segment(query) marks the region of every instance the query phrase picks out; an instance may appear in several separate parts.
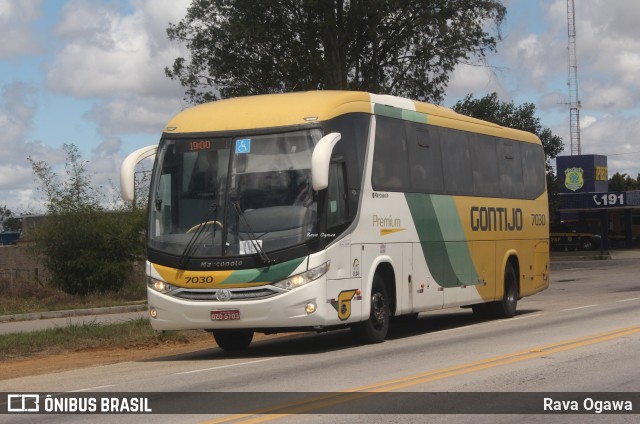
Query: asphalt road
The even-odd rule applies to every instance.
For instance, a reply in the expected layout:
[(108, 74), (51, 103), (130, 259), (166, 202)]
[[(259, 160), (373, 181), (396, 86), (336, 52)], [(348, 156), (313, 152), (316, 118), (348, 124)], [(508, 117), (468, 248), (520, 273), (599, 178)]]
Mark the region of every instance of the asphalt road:
[[(200, 415), (92, 415), (89, 420), (96, 423), (231, 422), (395, 422), (551, 423), (638, 422), (640, 404), (640, 261), (634, 260), (555, 263), (553, 267), (551, 286), (547, 291), (520, 301), (517, 316), (507, 320), (483, 321), (476, 319), (470, 311), (458, 309), (422, 314), (416, 323), (395, 328), (387, 342), (377, 345), (359, 346), (353, 343), (349, 331), (296, 335), (256, 342), (246, 353), (231, 355), (213, 347), (178, 356), (81, 369), (47, 375), (0, 381), (0, 392), (72, 392), (76, 394), (103, 392), (125, 392), (130, 395), (153, 392), (152, 400), (156, 413), (168, 405), (178, 405), (185, 412), (210, 408)], [(578, 391), (576, 404), (584, 413), (589, 399), (603, 403), (614, 395), (631, 404), (633, 414), (612, 415), (596, 414), (594, 403), (586, 415), (551, 415), (543, 409), (544, 398), (558, 399)], [(0, 416), (2, 422), (82, 423), (87, 421), (87, 415), (21, 415)], [(469, 406), (477, 408), (497, 406), (499, 412), (511, 411), (505, 403), (515, 408), (515, 414), (467, 415), (427, 414), (439, 407), (463, 411)], [(290, 415), (291, 405), (279, 415), (232, 415), (237, 412), (282, 405), (292, 400), (302, 415)], [(524, 402), (530, 402), (528, 411), (536, 414), (523, 415)], [(218, 392), (218, 396), (203, 398), (203, 392)], [(398, 409), (418, 414), (398, 414)], [(522, 392), (537, 392), (520, 398)]]
[(90, 323), (111, 324), (115, 324), (129, 321), (129, 320), (149, 317), (146, 309), (142, 311), (115, 313), (105, 313), (99, 312), (76, 316), (63, 316), (54, 318), (38, 319), (16, 321), (0, 322), (0, 334), (35, 331), (72, 325), (81, 325)]

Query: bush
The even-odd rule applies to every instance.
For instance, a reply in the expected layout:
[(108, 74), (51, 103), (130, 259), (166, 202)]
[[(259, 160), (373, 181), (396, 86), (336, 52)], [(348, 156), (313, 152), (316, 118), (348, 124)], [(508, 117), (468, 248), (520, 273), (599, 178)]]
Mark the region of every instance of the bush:
[(62, 183), (49, 164), (42, 161), (36, 162), (29, 157), (34, 173), (38, 178), (47, 203), (47, 219), (34, 233), (35, 248), (43, 257), (43, 263), (49, 271), (52, 285), (70, 294), (77, 295), (84, 295), (95, 292), (118, 291), (123, 287), (135, 261), (141, 258), (144, 251), (144, 239), (145, 215), (144, 211), (108, 210), (103, 206), (106, 202), (100, 191), (92, 185), (91, 178), (87, 175), (86, 162), (81, 161), (77, 147), (72, 145), (63, 145), (67, 155), (65, 167), (67, 177)]
[(143, 241), (144, 215), (140, 212), (113, 212), (95, 210), (79, 212), (70, 212), (48, 217), (41, 228), (37, 232), (35, 237), (37, 248), (43, 255), (43, 261), (50, 273), (52, 285), (70, 294), (81, 295), (95, 292), (120, 291), (132, 270), (132, 264), (143, 255)]

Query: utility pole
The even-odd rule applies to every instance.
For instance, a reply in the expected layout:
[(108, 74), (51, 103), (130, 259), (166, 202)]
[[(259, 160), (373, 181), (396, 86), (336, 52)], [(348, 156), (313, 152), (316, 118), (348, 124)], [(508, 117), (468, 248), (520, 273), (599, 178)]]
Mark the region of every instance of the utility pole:
[(581, 155), (580, 133), (579, 110), (581, 106), (578, 96), (577, 56), (576, 51), (575, 7), (574, 0), (567, 0), (568, 34), (568, 78), (569, 96), (570, 118), (570, 127), (571, 155)]

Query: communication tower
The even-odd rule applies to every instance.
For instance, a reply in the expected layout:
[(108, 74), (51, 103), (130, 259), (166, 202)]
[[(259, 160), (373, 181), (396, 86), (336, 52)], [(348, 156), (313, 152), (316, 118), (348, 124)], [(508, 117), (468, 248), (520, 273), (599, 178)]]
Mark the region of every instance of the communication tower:
[(570, 127), (571, 155), (581, 155), (580, 133), (579, 110), (581, 106), (578, 96), (577, 56), (576, 51), (575, 7), (574, 0), (567, 0), (568, 32), (568, 77), (569, 97), (570, 119)]

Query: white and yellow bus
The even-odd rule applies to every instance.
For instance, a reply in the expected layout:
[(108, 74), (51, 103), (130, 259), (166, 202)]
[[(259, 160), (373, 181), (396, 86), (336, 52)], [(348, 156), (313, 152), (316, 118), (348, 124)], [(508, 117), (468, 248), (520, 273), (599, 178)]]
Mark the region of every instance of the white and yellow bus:
[(176, 115), (164, 129), (159, 145), (137, 150), (124, 161), (121, 172), (122, 198), (132, 200), (134, 167), (142, 158), (156, 153), (150, 190), (147, 270), (148, 302), (151, 324), (155, 330), (203, 329), (212, 332), (221, 349), (248, 348), (254, 332), (317, 331), (349, 327), (360, 342), (373, 343), (384, 341), (391, 317), (415, 317), (421, 312), (451, 307), (469, 307), (479, 316), (513, 317), (518, 299), (546, 289), (549, 283), (549, 234), (544, 152), (537, 136), (460, 115), (450, 109), (396, 97), (358, 92), (327, 91), (256, 96), (223, 100), (190, 108)]

